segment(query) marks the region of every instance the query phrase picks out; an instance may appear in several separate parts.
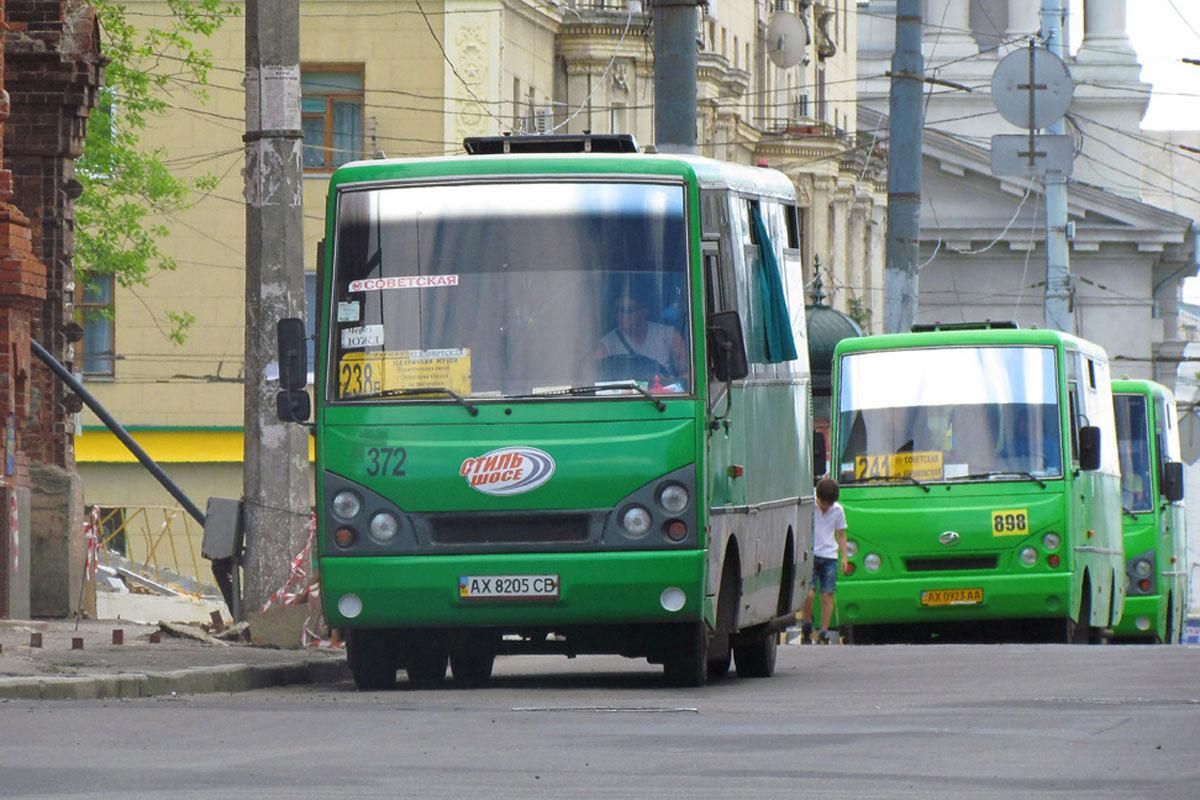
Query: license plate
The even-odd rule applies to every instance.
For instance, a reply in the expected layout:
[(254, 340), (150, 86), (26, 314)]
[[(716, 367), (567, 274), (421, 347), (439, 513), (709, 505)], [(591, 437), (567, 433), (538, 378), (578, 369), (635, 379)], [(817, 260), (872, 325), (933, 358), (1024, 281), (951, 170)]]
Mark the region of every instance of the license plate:
[(983, 603), (983, 590), (979, 588), (927, 590), (921, 592), (920, 601), (922, 606), (932, 607), (964, 605), (977, 605)]
[(459, 576), (459, 598), (465, 600), (551, 599), (558, 599), (560, 585), (558, 575), (484, 575), (480, 576)]

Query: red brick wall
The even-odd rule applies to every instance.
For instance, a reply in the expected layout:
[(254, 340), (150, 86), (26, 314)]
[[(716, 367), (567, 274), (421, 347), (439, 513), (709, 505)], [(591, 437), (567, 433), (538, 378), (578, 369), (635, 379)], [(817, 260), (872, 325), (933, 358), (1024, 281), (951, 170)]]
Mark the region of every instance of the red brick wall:
[[(13, 203), (29, 218), (34, 255), (46, 265), (46, 298), (32, 334), (52, 354), (70, 368), (73, 354), (63, 326), (72, 321), (75, 278), (72, 262), (74, 217), (73, 201), (79, 191), (74, 176), (74, 160), (81, 153), (88, 113), (94, 105), (103, 69), (94, 10), (74, 0), (7, 0), (8, 28), (5, 45), (6, 86), (12, 107), (4, 133), (4, 155), (14, 181)], [(33, 363), (26, 445), (31, 461), (73, 469), (73, 421), (62, 406), (66, 390), (40, 362)]]
[[(63, 327), (73, 319), (73, 202), (80, 186), (74, 179), (74, 160), (81, 153), (88, 111), (94, 104), (101, 77), (98, 31), (93, 10), (76, 0), (0, 0), (0, 18), (5, 24), (0, 53), (0, 89), (7, 90), (8, 104), (0, 103), (0, 390), (0, 502), (19, 487), (37, 493), (32, 514), (54, 517), (29, 552), (38, 585), (30, 587), (33, 609), (56, 615), (67, 614), (73, 604), (78, 544), (82, 534), (78, 479), (74, 474), (73, 424), (63, 405), (64, 390), (52, 373), (29, 353), (32, 337), (70, 368), (73, 355)], [(8, 616), (10, 544), (8, 513), (0, 513), (0, 617)], [(15, 470), (7, 470), (11, 446), (5, 428), (15, 422)]]

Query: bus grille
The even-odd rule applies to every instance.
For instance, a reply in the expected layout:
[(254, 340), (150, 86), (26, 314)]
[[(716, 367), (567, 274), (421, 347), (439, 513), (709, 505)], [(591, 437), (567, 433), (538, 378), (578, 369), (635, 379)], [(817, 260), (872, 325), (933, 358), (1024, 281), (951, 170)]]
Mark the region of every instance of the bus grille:
[(429, 515), (428, 520), (430, 541), (436, 545), (526, 544), (565, 542), (583, 542), (589, 539), (590, 515), (577, 513), (571, 514), (542, 513), (538, 514), (484, 514), (465, 515)]
[(996, 569), (998, 561), (997, 556), (958, 557), (950, 558), (912, 558), (906, 560), (906, 567), (909, 572), (984, 570)]

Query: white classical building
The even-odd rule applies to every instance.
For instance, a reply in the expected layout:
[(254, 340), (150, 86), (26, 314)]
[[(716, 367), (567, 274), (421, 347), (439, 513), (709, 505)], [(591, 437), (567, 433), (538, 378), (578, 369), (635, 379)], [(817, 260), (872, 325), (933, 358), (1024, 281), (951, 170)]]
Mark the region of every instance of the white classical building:
[[(1044, 199), (1039, 181), (1020, 177), (997, 177), (991, 174), (990, 138), (993, 134), (1025, 132), (1006, 123), (995, 110), (990, 94), (991, 74), (1004, 55), (1028, 45), (1040, 28), (1040, 0), (927, 0), (924, 11), (923, 51), (927, 75), (939, 78), (926, 92), (918, 319), (923, 322), (1013, 318), (1023, 326), (1043, 325), (1046, 268)], [(1067, 62), (1076, 87), (1066, 123), (1078, 150), (1069, 187), (1071, 303), (1075, 332), (1104, 346), (1114, 361), (1114, 374), (1157, 378), (1170, 385), (1185, 344), (1176, 313), (1182, 281), (1195, 273), (1196, 230), (1191, 218), (1145, 201), (1140, 160), (1146, 137), (1138, 130), (1152, 88), (1140, 80), (1141, 68), (1126, 32), (1126, 0), (1086, 0), (1069, 4), (1071, 13), (1083, 13), (1083, 40)], [(860, 130), (886, 133), (890, 61), (894, 47), (895, 0), (869, 0), (858, 3), (860, 100)]]

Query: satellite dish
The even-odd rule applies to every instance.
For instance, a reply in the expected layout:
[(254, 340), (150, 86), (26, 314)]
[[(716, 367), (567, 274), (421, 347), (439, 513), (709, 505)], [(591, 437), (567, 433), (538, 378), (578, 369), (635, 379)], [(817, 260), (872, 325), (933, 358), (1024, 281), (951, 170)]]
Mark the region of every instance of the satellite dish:
[(793, 14), (778, 11), (771, 18), (766, 31), (767, 47), (767, 54), (770, 60), (776, 67), (785, 69), (800, 64), (805, 57), (808, 39), (807, 30), (802, 20)]

